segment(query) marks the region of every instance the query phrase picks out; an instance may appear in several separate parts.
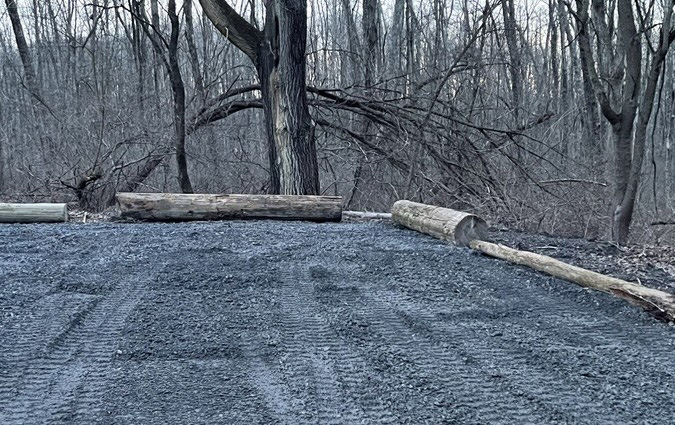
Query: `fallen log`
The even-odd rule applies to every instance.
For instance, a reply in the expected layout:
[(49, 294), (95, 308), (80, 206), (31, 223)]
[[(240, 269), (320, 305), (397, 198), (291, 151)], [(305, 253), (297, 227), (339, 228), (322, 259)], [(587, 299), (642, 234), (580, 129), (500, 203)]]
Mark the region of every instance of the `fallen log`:
[(342, 198), (330, 196), (280, 195), (244, 195), (222, 194), (184, 194), (162, 193), (117, 193), (116, 200), (121, 217), (147, 221), (176, 221), (242, 219), (272, 219), (317, 221), (315, 222), (332, 221), (339, 222), (342, 217)]
[(643, 308), (657, 317), (663, 320), (675, 322), (675, 295), (662, 291), (636, 284), (571, 265), (547, 256), (526, 251), (521, 251), (493, 243), (477, 240), (472, 240), (469, 245), (473, 249), (484, 253), (490, 256), (528, 267), (577, 284), (581, 286), (590, 288), (617, 296)]
[(353, 219), (374, 220), (387, 220), (392, 218), (392, 213), (376, 212), (372, 212), (350, 211), (343, 211), (342, 214), (343, 218)]
[(0, 223), (37, 223), (64, 222), (68, 220), (67, 204), (62, 203), (0, 203)]
[(624, 299), (642, 308), (661, 320), (675, 322), (675, 295), (662, 291), (601, 274), (562, 262), (551, 257), (526, 251), (522, 251), (485, 241), (487, 226), (483, 220), (471, 214), (434, 206), (405, 201), (397, 201), (392, 208), (392, 218), (396, 223), (435, 237), (452, 242), (460, 246), (468, 246), (487, 255), (531, 268), (588, 288), (604, 292)]
[(394, 203), (391, 210), (393, 221), (398, 224), (443, 240), (449, 241), (459, 246), (468, 246), (471, 240), (485, 240), (487, 233), (487, 226), (484, 220), (475, 215), (446, 208), (423, 204), (405, 200), (401, 200)]

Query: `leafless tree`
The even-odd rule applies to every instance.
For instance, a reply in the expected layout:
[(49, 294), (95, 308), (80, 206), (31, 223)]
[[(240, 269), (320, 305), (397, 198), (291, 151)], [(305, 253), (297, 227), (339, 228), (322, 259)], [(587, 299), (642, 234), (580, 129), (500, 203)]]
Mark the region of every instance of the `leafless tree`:
[(319, 194), (319, 180), (313, 122), (307, 104), (305, 51), (307, 32), (307, 6), (305, 0), (267, 0), (264, 30), (260, 31), (242, 17), (225, 0), (200, 0), (206, 14), (222, 34), (250, 58), (257, 70), (262, 94), (268, 141), (270, 176), (270, 189), (271, 193), (294, 194)]
[(675, 226), (669, 225), (675, 217), (675, 157), (673, 153), (675, 89), (675, 57), (668, 48), (672, 42), (672, 2), (664, 0), (552, 0), (536, 3), (501, 0), (305, 0), (232, 1), (220, 0), (4, 0), (0, 24), (0, 199), (67, 200), (89, 209), (106, 208), (119, 190), (230, 192), (325, 193), (343, 195), (349, 208), (386, 211), (394, 200), (404, 198), (473, 210), (506, 225), (533, 230), (609, 238), (622, 243), (633, 240), (667, 241), (675, 238)]

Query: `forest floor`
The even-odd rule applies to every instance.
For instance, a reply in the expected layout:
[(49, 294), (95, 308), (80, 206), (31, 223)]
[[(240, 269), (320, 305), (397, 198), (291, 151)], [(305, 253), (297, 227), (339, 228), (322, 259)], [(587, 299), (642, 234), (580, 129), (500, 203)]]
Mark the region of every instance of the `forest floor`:
[[(318, 224), (295, 222), (230, 222), (173, 224), (111, 223), (0, 226), (0, 420), (2, 424), (49, 423), (112, 424), (317, 423), (336, 424), (379, 423), (520, 424), (525, 423), (660, 424), (675, 416), (675, 328), (618, 299), (462, 249), (385, 222)], [(668, 259), (578, 240), (496, 231), (493, 239), (515, 247), (541, 252), (580, 265), (661, 288), (675, 288)]]

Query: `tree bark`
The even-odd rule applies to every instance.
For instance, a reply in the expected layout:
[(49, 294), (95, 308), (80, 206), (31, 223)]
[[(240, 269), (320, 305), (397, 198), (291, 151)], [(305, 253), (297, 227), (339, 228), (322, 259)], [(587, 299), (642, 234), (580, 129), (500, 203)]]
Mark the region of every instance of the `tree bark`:
[(5, 0), (9, 17), (11, 22), (17, 46), (24, 71), (24, 79), (26, 87), (34, 99), (39, 101), (41, 99), (36, 76), (35, 70), (30, 52), (24, 33), (23, 28), (17, 7), (16, 0)]
[(260, 56), (261, 60), (257, 67), (260, 78), (268, 131), (273, 134), (277, 157), (275, 166), (279, 174), (279, 194), (319, 194), (318, 166), (314, 136), (314, 124), (309, 113), (306, 94), (305, 48), (306, 44), (306, 3), (289, 0), (268, 1), (263, 44)]
[(199, 58), (194, 38), (194, 28), (192, 12), (192, 0), (184, 0), (185, 30), (186, 41), (188, 48), (188, 52), (190, 59), (190, 64), (194, 80), (195, 80), (195, 89), (198, 102), (201, 108), (206, 99), (206, 91), (202, 75), (199, 64)]
[(274, 219), (320, 221), (340, 221), (342, 217), (342, 198), (325, 196), (283, 195), (237, 195), (144, 193), (118, 193), (116, 197), (122, 218), (156, 221), (215, 220), (232, 219)]
[(377, 12), (377, 6), (378, 0), (363, 0), (363, 7), (362, 22), (364, 38), (363, 48), (364, 60), (364, 75), (365, 85), (368, 89), (372, 84), (380, 64), (379, 45), (378, 17)]
[(220, 32), (251, 59), (255, 66), (260, 80), (268, 142), (268, 157), (270, 164), (270, 192), (285, 194), (318, 194), (320, 189), (314, 130), (315, 125), (309, 113), (306, 92), (306, 68), (305, 55), (307, 31), (307, 9), (306, 0), (267, 0), (266, 5), (266, 20), (263, 32), (259, 31), (243, 18), (224, 0), (200, 0), (205, 13)]
[(590, 145), (591, 150), (596, 158), (601, 159), (604, 153), (604, 144), (602, 134), (602, 129), (598, 112), (598, 108), (593, 89), (592, 79), (589, 67), (595, 65), (590, 63), (592, 56), (590, 49), (590, 37), (588, 27), (588, 12), (582, 12), (577, 15), (579, 19), (578, 28), (578, 42), (580, 57), (583, 86), (585, 113), (583, 116), (586, 142)]
[[(550, 68), (553, 81), (553, 88), (551, 91), (553, 98), (557, 101), (559, 93), (559, 74), (558, 51), (558, 30), (556, 26), (556, 17), (557, 9), (559, 1), (560, 0), (549, 0), (548, 10), (549, 14), (549, 25), (548, 29), (550, 38)], [(561, 51), (560, 54), (562, 55), (565, 53)]]
[(522, 72), (521, 55), (517, 40), (518, 39), (514, 0), (503, 0), (502, 5), (505, 31), (505, 35), (508, 47), (510, 60), (509, 69), (511, 77), (512, 95), (513, 105), (512, 103), (513, 114), (517, 125), (520, 125), (520, 112), (522, 92)]

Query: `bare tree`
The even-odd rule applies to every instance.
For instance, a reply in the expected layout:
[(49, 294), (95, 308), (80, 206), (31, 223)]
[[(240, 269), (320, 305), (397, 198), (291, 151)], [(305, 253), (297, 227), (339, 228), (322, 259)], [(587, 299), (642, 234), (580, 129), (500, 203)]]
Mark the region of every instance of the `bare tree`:
[[(593, 0), (595, 26), (598, 32), (600, 48), (596, 57), (592, 52), (589, 30), (589, 0), (577, 0), (577, 13), (582, 29), (579, 38), (580, 51), (584, 58), (584, 62), (605, 119), (611, 124), (614, 143), (614, 193), (612, 198), (611, 229), (612, 240), (624, 245), (627, 241), (635, 205), (645, 152), (648, 125), (651, 117), (658, 83), (664, 61), (675, 36), (675, 30), (672, 25), (673, 0), (664, 0), (663, 19), (658, 31), (658, 41), (653, 49), (645, 21), (639, 32), (637, 21), (631, 0), (617, 0), (618, 18), (616, 28), (612, 21), (613, 11), (607, 11), (603, 0)], [(643, 53), (643, 41), (648, 43), (648, 58)], [(596, 67), (606, 72), (601, 78), (596, 71)], [(646, 76), (642, 74), (644, 67), (648, 69)], [(616, 37), (616, 48), (611, 47)], [(646, 77), (646, 86), (642, 81)]]
[(12, 26), (20, 58), (23, 65), (25, 86), (33, 98), (37, 101), (42, 102), (41, 98), (35, 70), (29, 47), (25, 37), (22, 23), (17, 8), (16, 0), (5, 0), (8, 13)]
[[(170, 34), (168, 40), (162, 35), (159, 25), (159, 19), (157, 2), (153, 0), (151, 4), (151, 21), (148, 21), (144, 10), (141, 10), (142, 15), (133, 17), (139, 21), (152, 44), (157, 58), (163, 63), (169, 78), (173, 100), (174, 149), (178, 172), (178, 182), (183, 193), (194, 193), (188, 171), (185, 145), (186, 137), (186, 101), (185, 86), (179, 62), (179, 49), (180, 23), (177, 12), (175, 0), (168, 0), (167, 11), (170, 23)], [(154, 159), (149, 163), (155, 163)]]
[(314, 125), (308, 109), (305, 78), (306, 72), (305, 55), (307, 31), (306, 0), (267, 0), (266, 5), (266, 17), (263, 31), (258, 30), (241, 16), (224, 0), (200, 0), (205, 13), (221, 33), (250, 58), (257, 70), (262, 93), (268, 141), (268, 150), (270, 166), (270, 189), (271, 193), (294, 194), (319, 194), (318, 166), (314, 134)]

